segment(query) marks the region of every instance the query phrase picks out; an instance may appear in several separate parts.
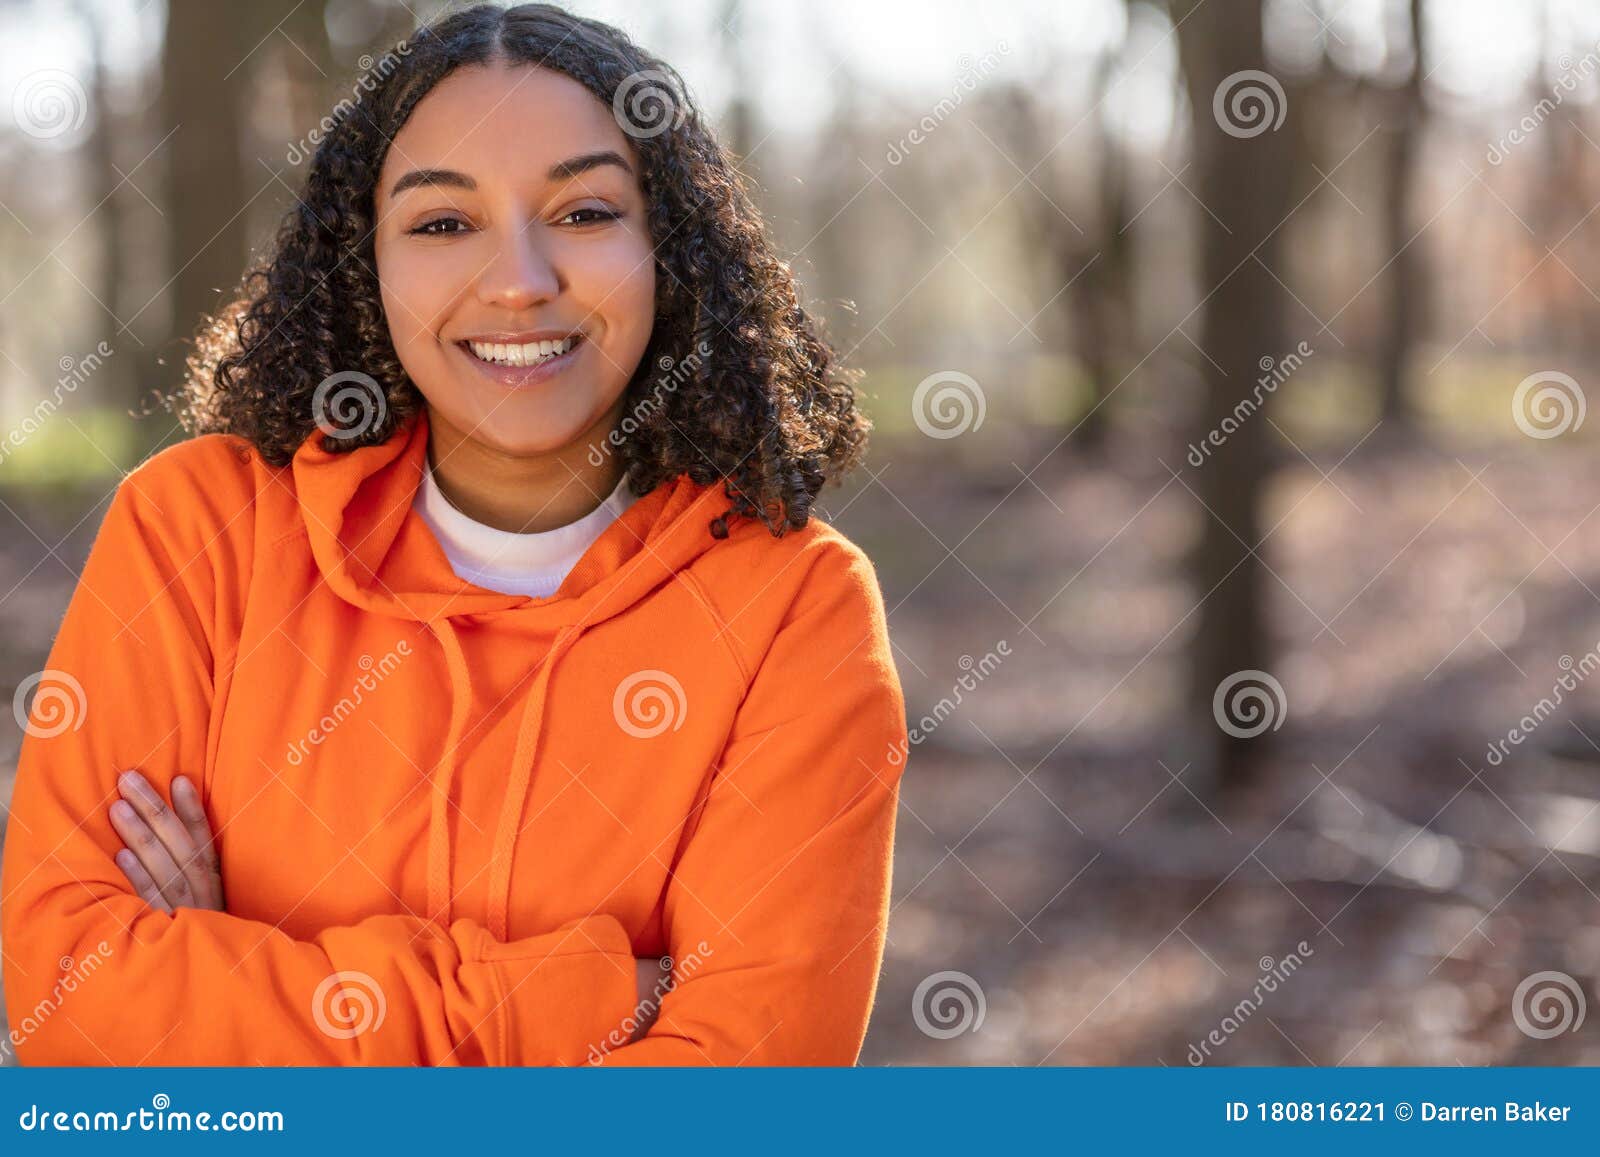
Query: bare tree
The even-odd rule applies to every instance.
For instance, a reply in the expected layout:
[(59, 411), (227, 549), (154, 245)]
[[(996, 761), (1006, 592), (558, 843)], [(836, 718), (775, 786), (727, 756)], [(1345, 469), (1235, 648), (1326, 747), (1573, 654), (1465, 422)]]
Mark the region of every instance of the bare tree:
[[(1265, 68), (1261, 6), (1258, 2), (1207, 3), (1203, 0), (1172, 0), (1191, 111), (1197, 195), (1205, 205), (1195, 211), (1203, 248), (1202, 372), (1206, 388), (1199, 422), (1202, 432), (1219, 428), (1257, 383), (1261, 358), (1281, 356), (1284, 346), (1284, 294), (1277, 269), (1283, 222), (1289, 211), (1291, 133), (1277, 131), (1283, 91), (1259, 79)], [(1242, 421), (1195, 473), (1194, 489), (1204, 504), (1204, 528), (1190, 567), (1201, 608), (1193, 653), (1192, 702), (1199, 735), (1212, 737), (1209, 750), (1196, 760), (1203, 774), (1219, 777), (1224, 786), (1241, 786), (1251, 778), (1262, 739), (1237, 739), (1212, 717), (1212, 697), (1223, 680), (1241, 671), (1266, 670), (1269, 664), (1264, 566), (1255, 549), (1261, 538), (1260, 499), (1267, 473), (1269, 425), (1258, 412)], [(1256, 110), (1267, 123), (1238, 124), (1233, 121), (1240, 85), (1255, 85)]]
[(1426, 114), (1424, 83), (1425, 75), (1424, 0), (1406, 0), (1409, 16), (1410, 59), (1403, 83), (1393, 95), (1385, 174), (1384, 227), (1386, 242), (1386, 303), (1377, 357), (1377, 371), (1381, 394), (1381, 414), (1386, 423), (1408, 426), (1414, 421), (1413, 404), (1408, 387), (1408, 370), (1411, 352), (1424, 321), (1426, 285), (1420, 241), (1416, 237), (1411, 209)]

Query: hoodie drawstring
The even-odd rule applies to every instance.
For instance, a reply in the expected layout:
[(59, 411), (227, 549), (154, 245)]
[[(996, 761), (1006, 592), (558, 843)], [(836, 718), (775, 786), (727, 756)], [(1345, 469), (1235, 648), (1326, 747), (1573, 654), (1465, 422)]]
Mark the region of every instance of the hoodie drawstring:
[(450, 719), (446, 736), (443, 767), (434, 774), (429, 829), (428, 852), (428, 918), (447, 928), (450, 922), (451, 876), (448, 828), (448, 805), (458, 758), (458, 748), (463, 741), (467, 713), (472, 698), (470, 674), (456, 630), (447, 618), (428, 622), (445, 652), (452, 690)]
[[(551, 648), (538, 667), (521, 716), (510, 771), (510, 780), (500, 808), (490, 858), (489, 931), (495, 940), (504, 942), (508, 936), (511, 873), (514, 848), (531, 785), (532, 772), (542, 731), (550, 680), (554, 667), (582, 633), (580, 626), (561, 627)], [(445, 653), (452, 684), (451, 713), (442, 768), (435, 775), (430, 817), (428, 857), (428, 916), (447, 928), (451, 918), (451, 859), (448, 825), (449, 798), (459, 760), (459, 747), (464, 740), (467, 712), (472, 699), (470, 674), (456, 629), (446, 616), (429, 622)]]

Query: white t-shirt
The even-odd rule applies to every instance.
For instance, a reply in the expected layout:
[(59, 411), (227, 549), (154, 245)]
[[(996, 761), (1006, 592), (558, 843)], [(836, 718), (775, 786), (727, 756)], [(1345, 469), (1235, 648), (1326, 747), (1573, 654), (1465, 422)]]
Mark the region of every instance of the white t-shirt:
[(625, 475), (611, 494), (593, 511), (574, 522), (544, 532), (522, 533), (504, 531), (473, 520), (451, 504), (439, 489), (430, 466), (425, 472), (413, 506), (437, 538), (458, 577), (490, 590), (542, 598), (552, 596), (588, 548), (635, 499)]

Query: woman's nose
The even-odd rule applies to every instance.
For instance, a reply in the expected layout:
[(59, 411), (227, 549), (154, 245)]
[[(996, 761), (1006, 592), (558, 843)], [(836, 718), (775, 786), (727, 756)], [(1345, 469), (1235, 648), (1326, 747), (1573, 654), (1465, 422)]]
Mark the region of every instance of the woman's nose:
[(528, 227), (502, 237), (492, 258), (480, 272), (477, 283), (477, 295), (484, 303), (517, 310), (548, 300), (559, 292), (560, 276), (549, 254), (544, 252), (536, 228)]

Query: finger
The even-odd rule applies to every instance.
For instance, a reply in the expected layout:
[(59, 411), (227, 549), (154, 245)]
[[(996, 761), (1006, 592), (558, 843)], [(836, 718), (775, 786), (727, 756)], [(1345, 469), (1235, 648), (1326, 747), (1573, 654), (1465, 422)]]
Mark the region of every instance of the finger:
[(193, 906), (194, 901), (192, 889), (168, 851), (143, 819), (128, 802), (119, 799), (110, 808), (112, 824), (117, 833), (155, 882), (160, 893), (172, 907)]
[(198, 790), (187, 776), (179, 775), (173, 780), (173, 807), (188, 833), (195, 849), (194, 866), (206, 891), (215, 902), (213, 906), (220, 910), (223, 905), (223, 897), (220, 861), (211, 829)]
[(133, 886), (136, 893), (152, 907), (170, 914), (172, 909), (160, 892), (154, 881), (133, 852), (127, 848), (123, 848), (115, 855), (115, 862)]
[(195, 847), (183, 823), (168, 805), (164, 797), (138, 771), (127, 771), (119, 778), (118, 785), (120, 794), (132, 806), (165, 849), (189, 894), (187, 898), (181, 898), (152, 865), (146, 862), (168, 899), (176, 906), (198, 906), (206, 884), (203, 873), (195, 862)]

